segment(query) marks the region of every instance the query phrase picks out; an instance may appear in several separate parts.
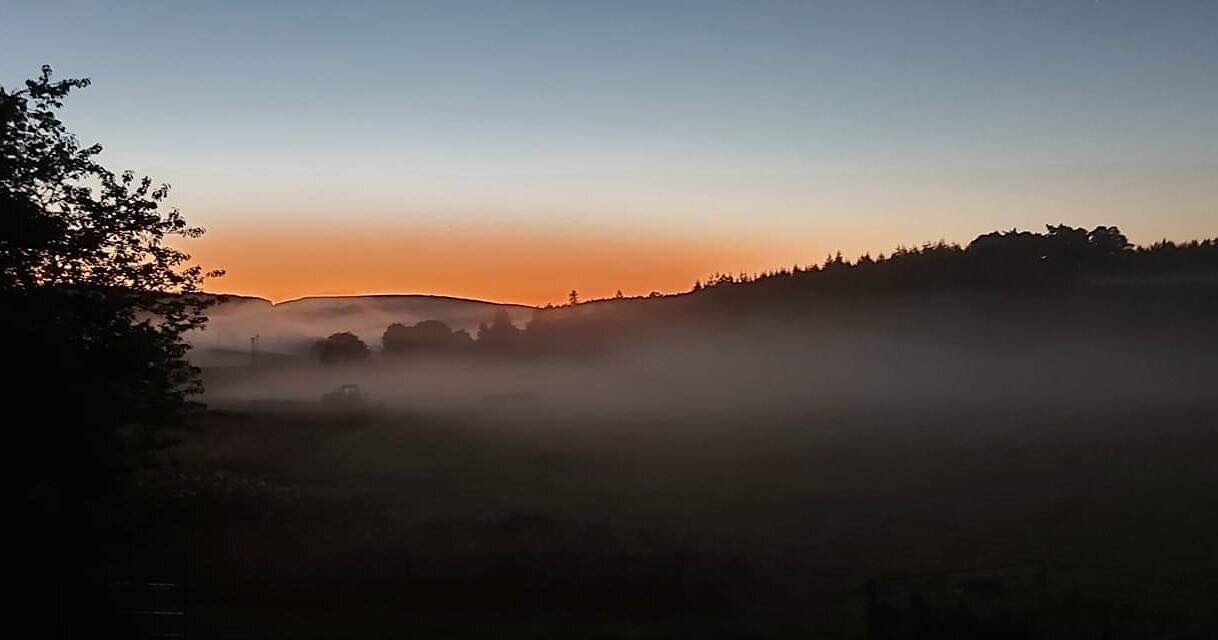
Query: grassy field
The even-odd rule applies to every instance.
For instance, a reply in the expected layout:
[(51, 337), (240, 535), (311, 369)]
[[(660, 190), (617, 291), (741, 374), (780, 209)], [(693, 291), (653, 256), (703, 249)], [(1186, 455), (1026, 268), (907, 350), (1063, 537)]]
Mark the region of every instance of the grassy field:
[(898, 638), (937, 628), (936, 638), (985, 633), (986, 606), (1009, 609), (1000, 628), (1014, 637), (1203, 637), (1218, 624), (1218, 516), (1212, 490), (1218, 483), (1218, 411), (1212, 407), (1026, 408), (1003, 411), (842, 409), (758, 417), (752, 412), (704, 417), (696, 429), (663, 417), (557, 416), (542, 404), (416, 413), (388, 409), (361, 416), (319, 412), (311, 405), (240, 403), (214, 408), (175, 453), (177, 462), (154, 486), (162, 506), (138, 554), (150, 572), (170, 573), (189, 584), (189, 621), (195, 637), (297, 638), (434, 636), (591, 637), (761, 636), (884, 637), (870, 588), (904, 578), (1014, 565), (1044, 571), (1033, 601), (1007, 606), (1027, 594), (986, 596), (955, 589), (940, 618), (971, 610), (972, 622), (911, 623), (905, 610)]

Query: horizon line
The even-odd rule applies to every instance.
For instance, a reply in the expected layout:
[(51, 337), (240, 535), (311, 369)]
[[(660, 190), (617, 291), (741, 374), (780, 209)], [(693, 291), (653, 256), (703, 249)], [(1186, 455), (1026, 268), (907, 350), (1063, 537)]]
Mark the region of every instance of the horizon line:
[(373, 298), (408, 297), (443, 299), (462, 302), (469, 302), (501, 306), (515, 306), (533, 309), (540, 308), (545, 305), (534, 305), (516, 302), (504, 302), (445, 294), (389, 292), (338, 294), (312, 294), (294, 297), (277, 301), (264, 296), (251, 294), (204, 290), (202, 294), (217, 296), (227, 296), (263, 300), (275, 306), (313, 299)]

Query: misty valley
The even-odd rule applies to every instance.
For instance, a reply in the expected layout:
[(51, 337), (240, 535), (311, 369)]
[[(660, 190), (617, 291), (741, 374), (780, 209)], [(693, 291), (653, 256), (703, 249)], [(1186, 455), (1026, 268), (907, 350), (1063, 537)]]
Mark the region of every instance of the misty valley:
[(7, 637), (140, 640), (510, 639), (1211, 640), (1218, 638), (1218, 73), (1218, 1), (656, 2), (62, 2), (1, 0), (0, 17), (0, 324), (9, 527)]
[[(366, 339), (369, 353), (350, 361), (324, 361), (293, 319), (276, 327), (270, 304), (237, 300), (213, 306), (213, 329), (199, 339), (208, 408), (174, 452), (172, 471), (154, 484), (166, 504), (132, 553), (152, 571), (191, 577), (191, 616), (203, 636), (244, 637), (252, 628), (292, 638), (407, 628), (429, 634), (559, 637), (576, 628), (582, 636), (1159, 637), (1167, 630), (1213, 628), (1218, 521), (1208, 489), (1218, 480), (1218, 410), (1214, 288), (1208, 281), (1172, 289), (1141, 283), (1013, 292), (943, 290), (808, 293), (796, 301), (757, 290), (778, 283), (731, 283), (680, 296), (587, 302), (511, 317), (519, 343), (492, 349), (468, 342), (418, 341), (388, 352), (373, 326), (398, 316), (410, 327), (439, 317), (484, 339), (500, 308), (471, 301), (468, 317), (417, 297), (309, 300), (312, 337), (353, 327)], [(218, 332), (260, 334), (256, 349), (219, 345)], [(323, 400), (343, 384), (357, 386), (353, 403)]]

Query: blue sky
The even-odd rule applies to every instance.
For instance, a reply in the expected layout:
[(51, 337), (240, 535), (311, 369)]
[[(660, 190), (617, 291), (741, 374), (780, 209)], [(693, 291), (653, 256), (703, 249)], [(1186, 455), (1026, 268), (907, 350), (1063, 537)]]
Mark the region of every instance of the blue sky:
[[(856, 253), (941, 237), (964, 241), (988, 229), (1056, 223), (1119, 225), (1137, 241), (1218, 234), (1218, 2), (997, 1), (951, 2), (567, 2), (319, 3), (206, 2), (82, 3), (0, 0), (0, 84), (12, 86), (48, 62), (63, 76), (90, 76), (96, 84), (71, 101), (67, 120), (85, 139), (104, 143), (108, 164), (130, 167), (174, 184), (174, 203), (214, 232), (197, 254), (232, 261), (225, 238), (264, 234), (269, 242), (306, 232), (335, 238), (333, 251), (360, 255), (345, 232), (355, 226), (386, 239), (425, 236), (429, 242), (503, 229), (534, 252), (581, 238), (648, 238), (639, 251), (670, 251), (688, 270), (754, 268), (815, 260), (833, 248)], [(362, 288), (436, 289), (441, 280), (412, 279), (408, 263), (398, 279)], [(233, 279), (257, 290), (255, 274), (232, 272)]]

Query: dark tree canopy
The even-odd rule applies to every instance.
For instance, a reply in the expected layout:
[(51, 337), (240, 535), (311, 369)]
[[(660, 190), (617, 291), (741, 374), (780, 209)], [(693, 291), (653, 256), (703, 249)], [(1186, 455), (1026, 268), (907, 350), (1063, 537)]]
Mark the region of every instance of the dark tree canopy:
[(479, 346), (484, 349), (499, 350), (513, 349), (519, 346), (521, 332), (512, 322), (507, 312), (502, 309), (497, 309), (494, 314), (490, 325), (480, 324), (477, 339)]
[(4, 387), (10, 468), (26, 518), (17, 518), (21, 555), (16, 563), (17, 580), (40, 604), (54, 602), (63, 617), (77, 619), (89, 630), (66, 635), (88, 635), (101, 618), (98, 608), (104, 599), (102, 560), (123, 538), (136, 510), (125, 497), (137, 487), (134, 473), (156, 461), (156, 452), (171, 442), (169, 428), (182, 423), (196, 406), (191, 397), (202, 389), (198, 370), (187, 363), (184, 332), (203, 327), (208, 298), (198, 293), (206, 274), (170, 242), (203, 234), (165, 203), (169, 188), (128, 172), (116, 173), (99, 164), (100, 145), (81, 146), (57, 115), (69, 93), (88, 86), (88, 80), (54, 80), (47, 67), (20, 88), (0, 87), (0, 329), (8, 340), (5, 364), (10, 373)]
[(24, 453), (37, 469), (27, 477), (41, 492), (97, 491), (167, 441), (162, 428), (180, 421), (194, 405), (189, 398), (201, 389), (197, 371), (187, 363), (183, 333), (203, 326), (206, 298), (196, 295), (206, 275), (186, 254), (168, 244), (174, 239), (198, 237), (204, 230), (188, 225), (180, 211), (164, 206), (169, 187), (129, 172), (115, 173), (99, 164), (100, 145), (82, 146), (57, 115), (67, 95), (90, 84), (86, 79), (53, 80), (49, 66), (39, 76), (14, 89), (0, 87), (0, 295), (4, 328), (15, 351), (8, 360), (21, 377), (8, 391), (41, 414), (35, 423), (21, 425)]
[[(382, 335), (382, 346), (386, 354), (395, 355), (413, 352), (444, 350), (458, 346), (462, 341), (446, 323), (436, 320), (424, 320), (410, 327), (397, 323), (390, 325)], [(466, 342), (469, 336), (466, 332), (464, 337)]]
[(315, 343), (314, 350), (320, 362), (324, 364), (339, 364), (359, 362), (369, 359), (371, 353), (366, 344), (355, 334), (348, 332), (342, 332), (333, 334)]
[[(1164, 241), (1136, 248), (1116, 226), (1097, 226), (1090, 230), (1062, 225), (1048, 225), (1044, 233), (1014, 230), (981, 234), (966, 246), (941, 241), (910, 248), (900, 246), (889, 255), (865, 255), (853, 262), (844, 259), (840, 252), (828, 256), (822, 264), (748, 275), (712, 274), (707, 280), (696, 282), (693, 289), (755, 289), (769, 295), (796, 295), (803, 291), (834, 290), (851, 291), (943, 289), (1002, 292), (1021, 290), (1059, 291), (1106, 279), (1134, 277), (1218, 277), (1218, 238), (1176, 243)], [(738, 288), (731, 285), (767, 282), (774, 287)]]

